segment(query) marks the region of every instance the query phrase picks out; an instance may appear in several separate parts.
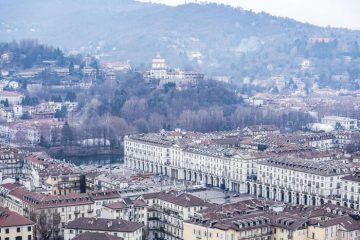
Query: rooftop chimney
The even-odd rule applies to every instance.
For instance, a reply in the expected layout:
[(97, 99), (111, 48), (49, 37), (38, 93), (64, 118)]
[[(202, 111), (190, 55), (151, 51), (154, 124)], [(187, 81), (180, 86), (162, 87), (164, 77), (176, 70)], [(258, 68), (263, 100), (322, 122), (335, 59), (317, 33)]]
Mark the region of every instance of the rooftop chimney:
[(112, 225), (112, 221), (108, 221), (107, 223), (107, 227), (110, 228)]

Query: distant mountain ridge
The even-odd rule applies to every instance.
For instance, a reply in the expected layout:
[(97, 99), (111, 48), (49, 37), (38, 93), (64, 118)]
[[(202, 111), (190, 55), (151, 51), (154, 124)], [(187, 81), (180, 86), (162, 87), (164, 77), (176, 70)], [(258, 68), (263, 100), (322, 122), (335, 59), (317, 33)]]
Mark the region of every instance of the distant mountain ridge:
[(105, 55), (112, 59), (129, 60), (135, 65), (148, 62), (158, 51), (169, 60), (170, 65), (195, 68), (214, 74), (223, 74), (231, 69), (232, 63), (236, 66), (246, 61), (255, 61), (256, 57), (250, 55), (255, 52), (261, 59), (292, 44), (296, 41), (312, 37), (331, 38), (352, 42), (359, 39), (360, 31), (355, 31), (343, 29), (323, 28), (285, 18), (275, 17), (265, 13), (254, 13), (222, 5), (210, 4), (190, 4), (173, 7), (158, 4), (142, 3), (130, 0), (73, 0), (69, 1), (55, 0), (48, 1), (42, 0), (1, 0), (0, 5), (0, 41), (10, 41), (15, 39), (34, 38), (44, 43), (53, 45), (69, 50), (78, 49), (95, 54)]

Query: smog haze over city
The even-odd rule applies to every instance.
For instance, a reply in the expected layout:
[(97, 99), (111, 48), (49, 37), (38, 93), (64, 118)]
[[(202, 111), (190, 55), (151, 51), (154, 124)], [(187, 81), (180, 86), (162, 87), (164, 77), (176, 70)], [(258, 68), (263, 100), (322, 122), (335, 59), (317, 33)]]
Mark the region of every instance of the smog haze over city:
[(355, 0), (217, 0), (50, 0), (0, 0), (0, 239), (13, 240), (123, 240), (241, 240), (360, 240), (360, 96), (360, 3)]

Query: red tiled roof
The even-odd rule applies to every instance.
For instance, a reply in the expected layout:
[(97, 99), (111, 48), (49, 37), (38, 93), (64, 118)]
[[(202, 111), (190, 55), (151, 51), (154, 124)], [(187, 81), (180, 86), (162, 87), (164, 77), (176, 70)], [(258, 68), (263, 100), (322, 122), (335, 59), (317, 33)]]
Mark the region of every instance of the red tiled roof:
[(1, 185), (0, 186), (6, 189), (10, 190), (10, 191), (20, 187), (22, 187), (24, 186), (18, 183), (6, 183)]
[(34, 225), (35, 223), (28, 219), (14, 212), (13, 212), (6, 208), (0, 207), (0, 227), (22, 226), (30, 225)]
[(39, 164), (43, 164), (44, 163), (44, 159), (41, 158), (35, 155), (31, 154), (27, 156), (24, 158), (24, 160)]

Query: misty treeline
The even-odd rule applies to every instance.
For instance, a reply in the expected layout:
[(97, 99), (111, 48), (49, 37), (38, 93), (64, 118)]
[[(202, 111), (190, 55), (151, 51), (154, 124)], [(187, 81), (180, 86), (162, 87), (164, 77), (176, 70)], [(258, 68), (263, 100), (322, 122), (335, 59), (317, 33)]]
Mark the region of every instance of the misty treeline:
[(74, 122), (80, 123), (75, 131), (83, 137), (95, 137), (110, 136), (121, 139), (124, 135), (139, 132), (145, 133), (159, 131), (160, 129), (171, 130), (175, 128), (205, 132), (236, 129), (255, 124), (274, 124), (282, 128), (298, 129), (307, 123), (314, 120), (308, 114), (300, 112), (250, 107), (246, 105), (233, 86), (213, 81), (205, 81), (200, 83), (195, 87), (179, 90), (173, 85), (168, 85), (161, 89), (150, 83), (145, 83), (140, 73), (130, 73), (118, 75), (116, 80), (106, 80), (101, 84), (94, 87), (87, 92), (79, 94), (79, 110), (74, 118)]
[(35, 40), (27, 39), (18, 42), (16, 41), (0, 43), (0, 55), (5, 53), (12, 54), (9, 57), (9, 61), (7, 64), (21, 69), (25, 69), (30, 68), (34, 66), (43, 64), (43, 61), (47, 60), (56, 61), (60, 66), (64, 66), (66, 63), (66, 59), (63, 52), (58, 48), (53, 47), (40, 44)]
[[(67, 78), (82, 78), (80, 70), (83, 69), (87, 64), (95, 69), (99, 72), (99, 63), (93, 56), (84, 56), (80, 54), (74, 55), (65, 55), (63, 51), (57, 48), (39, 43), (37, 40), (31, 39), (25, 39), (20, 41), (4, 42), (0, 42), (0, 56), (4, 57), (3, 54), (7, 54), (8, 59), (1, 62), (0, 68), (19, 70), (28, 69), (34, 67), (45, 67), (45, 68), (38, 77), (47, 85), (56, 84), (61, 78), (47, 68), (49, 65), (68, 68), (71, 75)], [(75, 65), (79, 66), (78, 70), (73, 69)]]
[[(115, 80), (98, 78), (93, 87), (87, 90), (54, 90), (50, 83), (64, 80), (55, 75), (46, 68), (36, 81), (40, 81), (42, 87), (29, 93), (24, 86), (24, 105), (35, 106), (44, 101), (78, 101), (79, 105), (77, 112), (70, 112), (64, 111), (56, 117), (60, 120), (67, 120), (62, 129), (44, 130), (41, 139), (40, 144), (47, 147), (54, 146), (72, 146), (76, 145), (103, 146), (114, 148), (119, 148), (125, 135), (138, 132), (146, 133), (159, 131), (160, 129), (171, 130), (178, 128), (188, 130), (205, 132), (238, 129), (246, 126), (260, 124), (274, 124), (282, 128), (298, 129), (314, 120), (307, 114), (295, 111), (253, 107), (246, 105), (240, 95), (242, 88), (215, 81), (207, 81), (201, 82), (196, 86), (179, 90), (175, 84), (166, 84), (163, 88), (159, 88), (157, 82), (146, 83), (139, 72), (130, 72), (117, 75)], [(78, 81), (83, 81), (80, 72), (74, 71), (74, 64), (84, 67), (86, 61), (95, 69), (99, 69), (99, 64), (93, 57), (73, 56), (65, 56), (59, 49), (42, 45), (32, 40), (25, 40), (18, 42), (0, 43), (0, 53), (11, 53), (9, 65), (16, 68), (24, 69), (36, 66), (44, 66), (44, 60), (56, 61), (57, 66), (68, 67), (70, 74), (67, 78)]]

